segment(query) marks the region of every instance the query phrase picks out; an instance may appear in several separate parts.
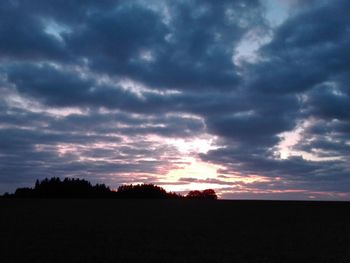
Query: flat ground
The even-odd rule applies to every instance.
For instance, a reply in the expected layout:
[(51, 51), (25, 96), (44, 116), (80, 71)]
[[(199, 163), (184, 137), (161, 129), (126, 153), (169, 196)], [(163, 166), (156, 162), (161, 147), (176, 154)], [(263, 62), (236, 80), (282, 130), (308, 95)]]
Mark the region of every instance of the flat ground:
[(350, 203), (243, 201), (195, 201), (163, 200), (72, 200), (68, 199), (39, 200), (1, 199), (0, 204), (0, 262), (6, 263), (17, 262), (45, 263), (66, 262), (192, 262), (302, 262), (350, 262)]

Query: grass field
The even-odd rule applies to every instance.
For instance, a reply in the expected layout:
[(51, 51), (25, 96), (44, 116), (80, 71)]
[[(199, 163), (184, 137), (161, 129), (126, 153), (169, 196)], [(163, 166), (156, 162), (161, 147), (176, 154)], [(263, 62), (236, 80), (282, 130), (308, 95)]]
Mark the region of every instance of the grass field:
[(350, 262), (350, 203), (314, 202), (233, 201), (145, 200), (77, 200), (1, 199), (0, 204), (0, 263), (20, 262), (46, 263), (67, 262), (190, 262), (324, 262)]

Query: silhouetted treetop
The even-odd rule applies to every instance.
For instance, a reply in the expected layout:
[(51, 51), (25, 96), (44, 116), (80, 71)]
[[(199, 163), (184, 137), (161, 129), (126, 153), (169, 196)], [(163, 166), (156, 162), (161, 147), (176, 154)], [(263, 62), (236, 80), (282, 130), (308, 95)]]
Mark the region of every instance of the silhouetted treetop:
[(96, 197), (107, 197), (111, 194), (111, 190), (103, 184), (90, 185), (92, 184), (84, 179), (66, 178), (61, 181), (61, 178), (54, 177), (50, 179), (45, 178), (45, 179), (41, 181), (37, 180), (33, 189), (29, 188), (20, 188), (15, 191), (15, 196), (20, 197), (33, 197), (56, 198), (73, 198)]

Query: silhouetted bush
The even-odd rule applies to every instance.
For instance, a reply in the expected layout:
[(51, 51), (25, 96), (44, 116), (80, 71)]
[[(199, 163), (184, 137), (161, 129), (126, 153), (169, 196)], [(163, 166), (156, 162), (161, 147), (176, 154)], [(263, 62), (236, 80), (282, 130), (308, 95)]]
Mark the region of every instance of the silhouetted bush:
[(186, 196), (186, 198), (191, 199), (207, 199), (216, 200), (217, 198), (217, 196), (214, 190), (212, 189), (205, 189), (207, 190), (200, 191), (196, 190), (194, 191), (190, 191)]
[(30, 188), (20, 188), (16, 189), (14, 196), (15, 195), (17, 197), (25, 198), (26, 197), (33, 197), (33, 190)]
[(117, 192), (117, 196), (121, 198), (145, 198), (170, 199), (181, 198), (181, 196), (177, 194), (173, 193), (168, 193), (162, 188), (153, 184), (141, 184), (133, 185), (129, 184), (131, 185), (123, 185), (119, 187)]
[(5, 192), (2, 197), (4, 198), (8, 198), (12, 196), (7, 192)]

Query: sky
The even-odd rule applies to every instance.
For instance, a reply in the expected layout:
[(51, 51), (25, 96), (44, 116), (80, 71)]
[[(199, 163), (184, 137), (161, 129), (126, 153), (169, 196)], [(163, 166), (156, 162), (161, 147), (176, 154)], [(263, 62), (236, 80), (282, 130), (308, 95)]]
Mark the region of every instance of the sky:
[(114, 189), (122, 184), (154, 183), (170, 191), (184, 192), (191, 190), (213, 188), (222, 199), (271, 199), (350, 200), (350, 0), (238, 0), (234, 1), (184, 0), (175, 1), (161, 0), (142, 1), (92, 0), (6, 0), (0, 3), (0, 193), (13, 192), (16, 188), (32, 186), (36, 180), (48, 177), (78, 177), (96, 183), (104, 183)]

